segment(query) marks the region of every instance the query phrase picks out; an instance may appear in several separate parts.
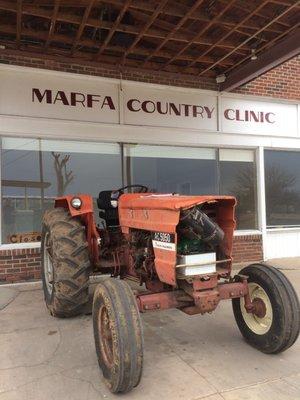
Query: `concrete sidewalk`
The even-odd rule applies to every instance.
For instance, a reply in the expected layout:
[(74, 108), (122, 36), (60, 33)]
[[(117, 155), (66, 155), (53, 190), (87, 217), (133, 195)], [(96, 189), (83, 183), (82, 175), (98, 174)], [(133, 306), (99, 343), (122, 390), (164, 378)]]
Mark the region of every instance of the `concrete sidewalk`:
[[(282, 258), (270, 259), (266, 261), (265, 262), (265, 263), (273, 266), (283, 271), (286, 270), (299, 270), (300, 272), (300, 257), (293, 257), (289, 258)], [(239, 270), (245, 266), (249, 265), (249, 261), (248, 263), (245, 263), (233, 264), (233, 269), (234, 271)]]
[(299, 270), (300, 272), (300, 257), (293, 257), (289, 258), (285, 258), (271, 259), (267, 261), (266, 262), (280, 269), (285, 270)]
[[(214, 400), (292, 400), (300, 400), (300, 340), (288, 351), (278, 355), (265, 355), (248, 346), (243, 340), (235, 323), (229, 302), (223, 302), (214, 314), (190, 317), (176, 310), (145, 314), (143, 316), (145, 343), (145, 363), (143, 377), (140, 385), (128, 395), (121, 395), (122, 399), (139, 400), (176, 399), (193, 400), (199, 399)], [(0, 288), (0, 348), (0, 400), (80, 400), (117, 399), (106, 388), (97, 364), (93, 340), (91, 315), (87, 315), (71, 319), (56, 319), (50, 316), (44, 304), (40, 283)], [(300, 271), (288, 266), (284, 273), (291, 279), (300, 295)]]

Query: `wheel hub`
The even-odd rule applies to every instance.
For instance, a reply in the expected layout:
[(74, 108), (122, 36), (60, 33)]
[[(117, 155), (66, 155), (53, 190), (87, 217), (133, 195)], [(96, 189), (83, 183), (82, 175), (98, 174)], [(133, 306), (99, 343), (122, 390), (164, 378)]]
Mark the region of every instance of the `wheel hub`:
[(244, 320), (246, 324), (255, 334), (262, 335), (267, 333), (271, 327), (273, 322), (273, 311), (271, 302), (269, 297), (265, 290), (258, 284), (254, 282), (249, 282), (248, 286), (250, 298), (253, 305), (253, 309), (251, 312), (247, 312), (245, 305), (244, 298), (240, 298), (241, 304), (241, 309)]
[(266, 310), (266, 306), (264, 302), (261, 298), (257, 298), (257, 297), (252, 300), (253, 309), (252, 313), (258, 317), (258, 318), (262, 318), (265, 317), (267, 309)]
[(113, 342), (112, 333), (110, 325), (110, 320), (108, 311), (106, 307), (102, 306), (99, 311), (99, 317), (98, 322), (99, 326), (98, 326), (100, 334), (100, 348), (102, 352), (105, 363), (110, 368), (113, 364)]

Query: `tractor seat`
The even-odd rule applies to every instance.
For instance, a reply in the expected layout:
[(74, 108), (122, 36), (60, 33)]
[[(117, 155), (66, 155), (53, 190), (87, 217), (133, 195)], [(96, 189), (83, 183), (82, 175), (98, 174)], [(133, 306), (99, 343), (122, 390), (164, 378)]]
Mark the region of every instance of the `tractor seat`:
[(104, 219), (107, 227), (114, 226), (118, 226), (119, 224), (118, 208), (117, 207), (113, 207), (111, 203), (112, 199), (112, 191), (110, 190), (108, 191), (102, 191), (100, 192), (97, 200), (97, 204), (100, 211), (99, 214), (100, 218)]

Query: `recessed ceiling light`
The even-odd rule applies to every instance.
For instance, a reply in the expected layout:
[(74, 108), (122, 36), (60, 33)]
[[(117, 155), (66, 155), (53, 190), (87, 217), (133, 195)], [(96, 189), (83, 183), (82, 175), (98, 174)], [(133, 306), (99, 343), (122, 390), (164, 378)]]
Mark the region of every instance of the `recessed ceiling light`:
[(6, 49), (6, 46), (5, 45), (1, 45), (0, 43), (0, 49), (2, 50)]

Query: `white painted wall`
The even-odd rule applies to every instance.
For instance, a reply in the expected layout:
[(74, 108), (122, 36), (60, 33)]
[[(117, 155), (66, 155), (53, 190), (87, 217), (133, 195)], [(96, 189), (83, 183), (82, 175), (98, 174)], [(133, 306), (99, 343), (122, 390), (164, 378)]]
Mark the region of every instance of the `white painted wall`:
[(265, 251), (264, 258), (266, 259), (288, 257), (300, 257), (300, 229), (290, 229), (286, 228), (284, 229), (280, 229), (268, 230), (265, 236), (264, 251)]

